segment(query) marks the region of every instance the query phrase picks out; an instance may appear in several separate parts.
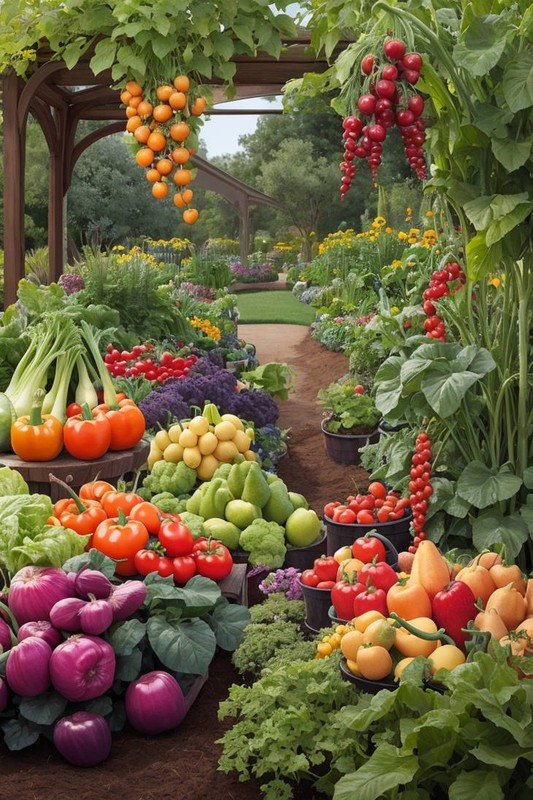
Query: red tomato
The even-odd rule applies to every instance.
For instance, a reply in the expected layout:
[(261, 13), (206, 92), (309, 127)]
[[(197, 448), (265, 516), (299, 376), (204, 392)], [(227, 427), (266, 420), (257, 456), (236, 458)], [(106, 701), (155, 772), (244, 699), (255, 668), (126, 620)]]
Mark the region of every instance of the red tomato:
[(174, 571), (173, 562), (171, 558), (164, 556), (160, 556), (158, 565), (157, 570), (158, 574), (162, 577), (166, 577), (173, 576)]
[(315, 587), (317, 586), (320, 580), (318, 575), (314, 572), (313, 568), (302, 571), (300, 579), (302, 584), (306, 586)]
[(356, 516), (356, 520), (358, 524), (368, 525), (372, 525), (375, 521), (373, 513), (370, 510), (364, 509), (359, 511)]
[(384, 499), (387, 495), (387, 490), (384, 484), (380, 481), (375, 481), (369, 484), (368, 491), (374, 498)]
[[(336, 517), (336, 521), (342, 524), (351, 524), (355, 523), (357, 518), (356, 514), (353, 510), (348, 508), (344, 510)], [(369, 512), (363, 512), (366, 513), (371, 513)], [(363, 513), (362, 511), (358, 513)]]
[(324, 514), (331, 519), (333, 518), (333, 513), (335, 509), (336, 508), (340, 505), (340, 501), (333, 501), (325, 505), (324, 510)]
[(165, 551), (166, 556), (173, 558), (190, 554), (193, 552), (194, 539), (188, 527), (179, 521), (169, 520), (163, 520), (158, 533), (158, 538)]
[(142, 522), (146, 527), (150, 534), (156, 535), (160, 529), (161, 523), (161, 518), (159, 510), (155, 505), (147, 501), (141, 501), (132, 508), (128, 515), (129, 519), (133, 519)]
[(149, 533), (143, 524), (134, 520), (128, 521), (121, 511), (117, 518), (112, 518), (102, 521), (95, 530), (92, 540), (92, 546), (106, 555), (118, 561), (115, 570), (118, 575), (127, 576), (136, 574), (136, 567), (134, 561), (135, 554), (140, 550), (144, 549), (149, 539)]
[(145, 576), (150, 573), (158, 570), (160, 555), (153, 550), (146, 549), (142, 549), (135, 554), (134, 559), (135, 568), (139, 574)]
[(195, 558), (191, 555), (185, 555), (174, 558), (172, 561), (173, 565), (173, 574), (175, 583), (184, 584), (197, 573), (197, 570)]
[(332, 580), (328, 580), (330, 581), (321, 581), (317, 584), (316, 588), (321, 589), (332, 589), (335, 585), (336, 581)]
[(194, 554), (198, 574), (216, 581), (221, 580), (227, 576), (231, 572), (233, 565), (233, 560), (229, 549), (217, 540), (200, 542), (197, 539), (194, 546)]

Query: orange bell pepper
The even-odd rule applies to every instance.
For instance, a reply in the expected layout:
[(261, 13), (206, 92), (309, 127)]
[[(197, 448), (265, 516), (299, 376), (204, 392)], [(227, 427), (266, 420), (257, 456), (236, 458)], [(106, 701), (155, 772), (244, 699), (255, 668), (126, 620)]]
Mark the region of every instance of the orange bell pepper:
[(11, 428), (11, 444), (15, 454), (24, 461), (49, 461), (57, 457), (63, 449), (63, 429), (61, 421), (54, 416), (49, 414), (42, 415), (42, 407), (45, 395), (44, 389), (38, 389), (34, 395), (32, 407), (30, 415), (24, 415), (15, 420)]

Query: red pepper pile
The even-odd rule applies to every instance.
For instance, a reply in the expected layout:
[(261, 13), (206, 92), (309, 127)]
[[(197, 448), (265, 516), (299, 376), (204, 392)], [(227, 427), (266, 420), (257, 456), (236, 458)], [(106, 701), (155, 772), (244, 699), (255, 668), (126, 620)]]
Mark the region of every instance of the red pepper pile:
[(409, 498), (401, 498), (400, 493), (387, 490), (386, 486), (379, 481), (374, 481), (369, 485), (367, 494), (350, 495), (343, 504), (335, 500), (324, 507), (324, 515), (335, 522), (343, 524), (353, 524), (372, 525), (401, 519), (409, 513), (410, 502)]
[(364, 76), (363, 91), (357, 102), (357, 108), (361, 116), (352, 115), (345, 118), (343, 124), (344, 161), (340, 165), (343, 175), (341, 182), (341, 201), (349, 189), (356, 170), (354, 160), (358, 158), (367, 161), (375, 182), (388, 129), (396, 124), (401, 134), (408, 163), (420, 179), (426, 178), (426, 162), (422, 146), (425, 141), (425, 123), (421, 116), (424, 109), (424, 100), (412, 87), (417, 83), (422, 65), (422, 59), (419, 53), (406, 53), (405, 43), (397, 39), (387, 39), (383, 46), (383, 60), (371, 53), (365, 55), (361, 62), (361, 71)]
[[(423, 306), (424, 313), (428, 316), (424, 323), (424, 328), (428, 337), (435, 338), (443, 342), (445, 341), (445, 328), (443, 320), (436, 313), (436, 309), (433, 301), (449, 295), (462, 287), (466, 281), (466, 276), (460, 265), (457, 262), (453, 261), (445, 265), (442, 269), (434, 271), (431, 279), (423, 294), (424, 301)], [(452, 290), (449, 285), (449, 283), (457, 282)]]
[(169, 351), (165, 351), (154, 360), (150, 354), (155, 347), (151, 343), (135, 345), (131, 351), (119, 350), (110, 343), (107, 347), (107, 352), (104, 358), (107, 369), (113, 377), (133, 377), (144, 376), (147, 380), (162, 383), (170, 378), (184, 378), (188, 373), (190, 368), (198, 359), (197, 355), (191, 354), (185, 357), (175, 355)]

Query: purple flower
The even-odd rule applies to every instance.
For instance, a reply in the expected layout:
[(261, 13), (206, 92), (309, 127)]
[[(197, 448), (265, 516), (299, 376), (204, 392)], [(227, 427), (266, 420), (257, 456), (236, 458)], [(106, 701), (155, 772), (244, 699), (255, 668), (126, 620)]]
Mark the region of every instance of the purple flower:
[(63, 273), (58, 280), (58, 285), (62, 286), (66, 294), (70, 295), (83, 289), (85, 285), (81, 275), (70, 273)]
[(263, 581), (259, 584), (259, 589), (265, 594), (270, 594), (276, 592), (283, 592), (288, 600), (298, 600), (302, 598), (302, 591), (299, 582), (301, 572), (293, 567), (284, 568), (277, 569), (275, 572), (270, 572)]

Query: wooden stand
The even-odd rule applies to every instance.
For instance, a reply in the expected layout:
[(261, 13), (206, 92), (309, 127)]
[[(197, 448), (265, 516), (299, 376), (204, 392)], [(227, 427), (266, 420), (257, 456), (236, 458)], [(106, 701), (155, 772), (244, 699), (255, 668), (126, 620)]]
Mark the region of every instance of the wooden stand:
[(218, 583), (222, 593), (229, 601), (238, 603), (247, 606), (248, 604), (247, 581), (246, 575), (247, 569), (247, 564), (234, 563), (231, 573), (225, 578)]
[(126, 473), (132, 472), (142, 466), (146, 460), (149, 452), (149, 443), (142, 441), (130, 450), (108, 452), (103, 457), (90, 461), (83, 461), (72, 457), (68, 454), (62, 454), (52, 461), (42, 462), (36, 461), (32, 462), (24, 461), (12, 454), (0, 454), (0, 464), (17, 470), (28, 484), (31, 493), (48, 494), (54, 503), (60, 498), (68, 496), (67, 492), (59, 485), (50, 481), (50, 473), (65, 482), (76, 492), (84, 483), (92, 481), (97, 477), (115, 485), (119, 478)]

